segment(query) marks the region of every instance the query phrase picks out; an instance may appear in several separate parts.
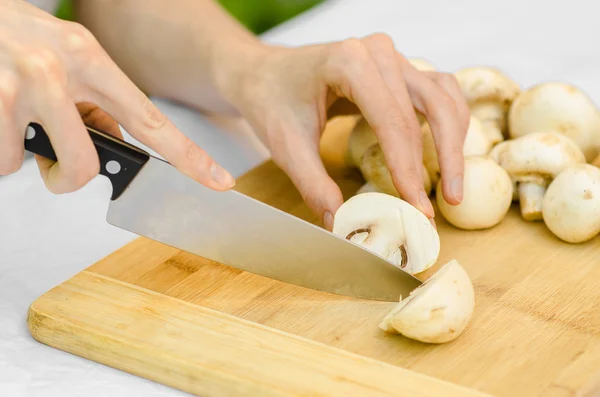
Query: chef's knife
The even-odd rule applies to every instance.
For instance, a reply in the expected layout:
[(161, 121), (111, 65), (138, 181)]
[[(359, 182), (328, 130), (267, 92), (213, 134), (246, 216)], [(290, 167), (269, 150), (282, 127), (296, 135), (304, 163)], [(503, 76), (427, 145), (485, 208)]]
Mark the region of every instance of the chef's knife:
[[(331, 293), (373, 300), (398, 301), (400, 295), (404, 297), (421, 284), (420, 280), (389, 263), (379, 256), (322, 228), (286, 213), (234, 190), (219, 192), (206, 187), (186, 176), (169, 163), (153, 156), (129, 143), (94, 128), (87, 127), (98, 154), (100, 162), (100, 174), (109, 178), (113, 189), (107, 216), (108, 223), (136, 234), (223, 264), (280, 281)], [(32, 123), (27, 128), (24, 145), (26, 150), (56, 161), (56, 156), (48, 136), (40, 124)]]

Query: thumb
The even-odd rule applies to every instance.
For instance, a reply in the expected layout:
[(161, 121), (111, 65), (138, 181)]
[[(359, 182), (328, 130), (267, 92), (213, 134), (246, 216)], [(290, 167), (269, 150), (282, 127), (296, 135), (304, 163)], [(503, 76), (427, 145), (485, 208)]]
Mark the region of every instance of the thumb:
[(295, 186), (298, 190), (307, 206), (317, 215), (327, 230), (331, 231), (333, 227), (333, 222), (334, 216), (337, 210), (343, 203), (343, 196), (339, 187), (335, 182), (328, 174), (320, 158), (317, 146), (312, 145), (304, 140), (300, 139), (292, 145), (285, 145), (291, 149), (273, 157), (273, 161), (288, 174)]

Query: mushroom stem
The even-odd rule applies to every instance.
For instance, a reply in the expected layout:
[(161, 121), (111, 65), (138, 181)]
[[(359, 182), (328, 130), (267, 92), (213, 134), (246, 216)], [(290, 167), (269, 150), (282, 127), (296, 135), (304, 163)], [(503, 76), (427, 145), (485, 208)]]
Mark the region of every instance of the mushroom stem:
[(544, 195), (546, 190), (546, 186), (535, 182), (522, 182), (518, 184), (520, 208), (523, 219), (527, 221), (539, 221), (543, 219), (542, 210), (542, 206)]

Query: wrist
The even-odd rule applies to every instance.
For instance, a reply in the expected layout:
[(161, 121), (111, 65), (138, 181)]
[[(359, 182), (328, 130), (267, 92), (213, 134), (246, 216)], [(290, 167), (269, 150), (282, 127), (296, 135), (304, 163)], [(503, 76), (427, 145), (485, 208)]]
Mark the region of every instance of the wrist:
[(242, 93), (240, 92), (249, 73), (256, 69), (257, 61), (273, 48), (261, 42), (254, 37), (245, 37), (243, 38), (236, 38), (216, 43), (211, 55), (210, 68), (210, 77), (215, 87), (223, 98), (236, 107), (241, 97)]

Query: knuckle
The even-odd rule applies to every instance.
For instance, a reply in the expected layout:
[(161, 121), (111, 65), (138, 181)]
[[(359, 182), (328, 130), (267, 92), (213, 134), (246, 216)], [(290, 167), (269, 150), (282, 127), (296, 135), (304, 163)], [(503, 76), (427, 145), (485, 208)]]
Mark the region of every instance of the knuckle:
[(393, 40), (388, 34), (382, 33), (376, 33), (367, 37), (368, 41), (373, 45), (378, 48), (387, 49), (385, 50), (395, 49), (395, 45)]
[(357, 61), (365, 60), (368, 56), (368, 50), (364, 42), (356, 38), (351, 38), (345, 40), (338, 43), (337, 50), (341, 58), (345, 61)]
[(65, 48), (69, 54), (75, 61), (80, 63), (89, 61), (93, 59), (99, 48), (99, 44), (93, 34), (81, 24), (74, 22), (66, 22), (66, 27), (63, 31), (63, 42)]
[(142, 120), (142, 124), (146, 127), (152, 130), (158, 130), (165, 126), (168, 121), (166, 115), (161, 112), (158, 108), (149, 98), (144, 95), (142, 101), (142, 107), (143, 111)]
[(19, 69), (25, 76), (36, 79), (55, 79), (60, 76), (62, 69), (62, 65), (57, 55), (49, 49), (41, 48), (39, 49), (35, 49), (21, 54), (18, 58)]
[(0, 111), (10, 108), (14, 105), (16, 99), (18, 87), (18, 80), (15, 75), (9, 74), (0, 75)]

